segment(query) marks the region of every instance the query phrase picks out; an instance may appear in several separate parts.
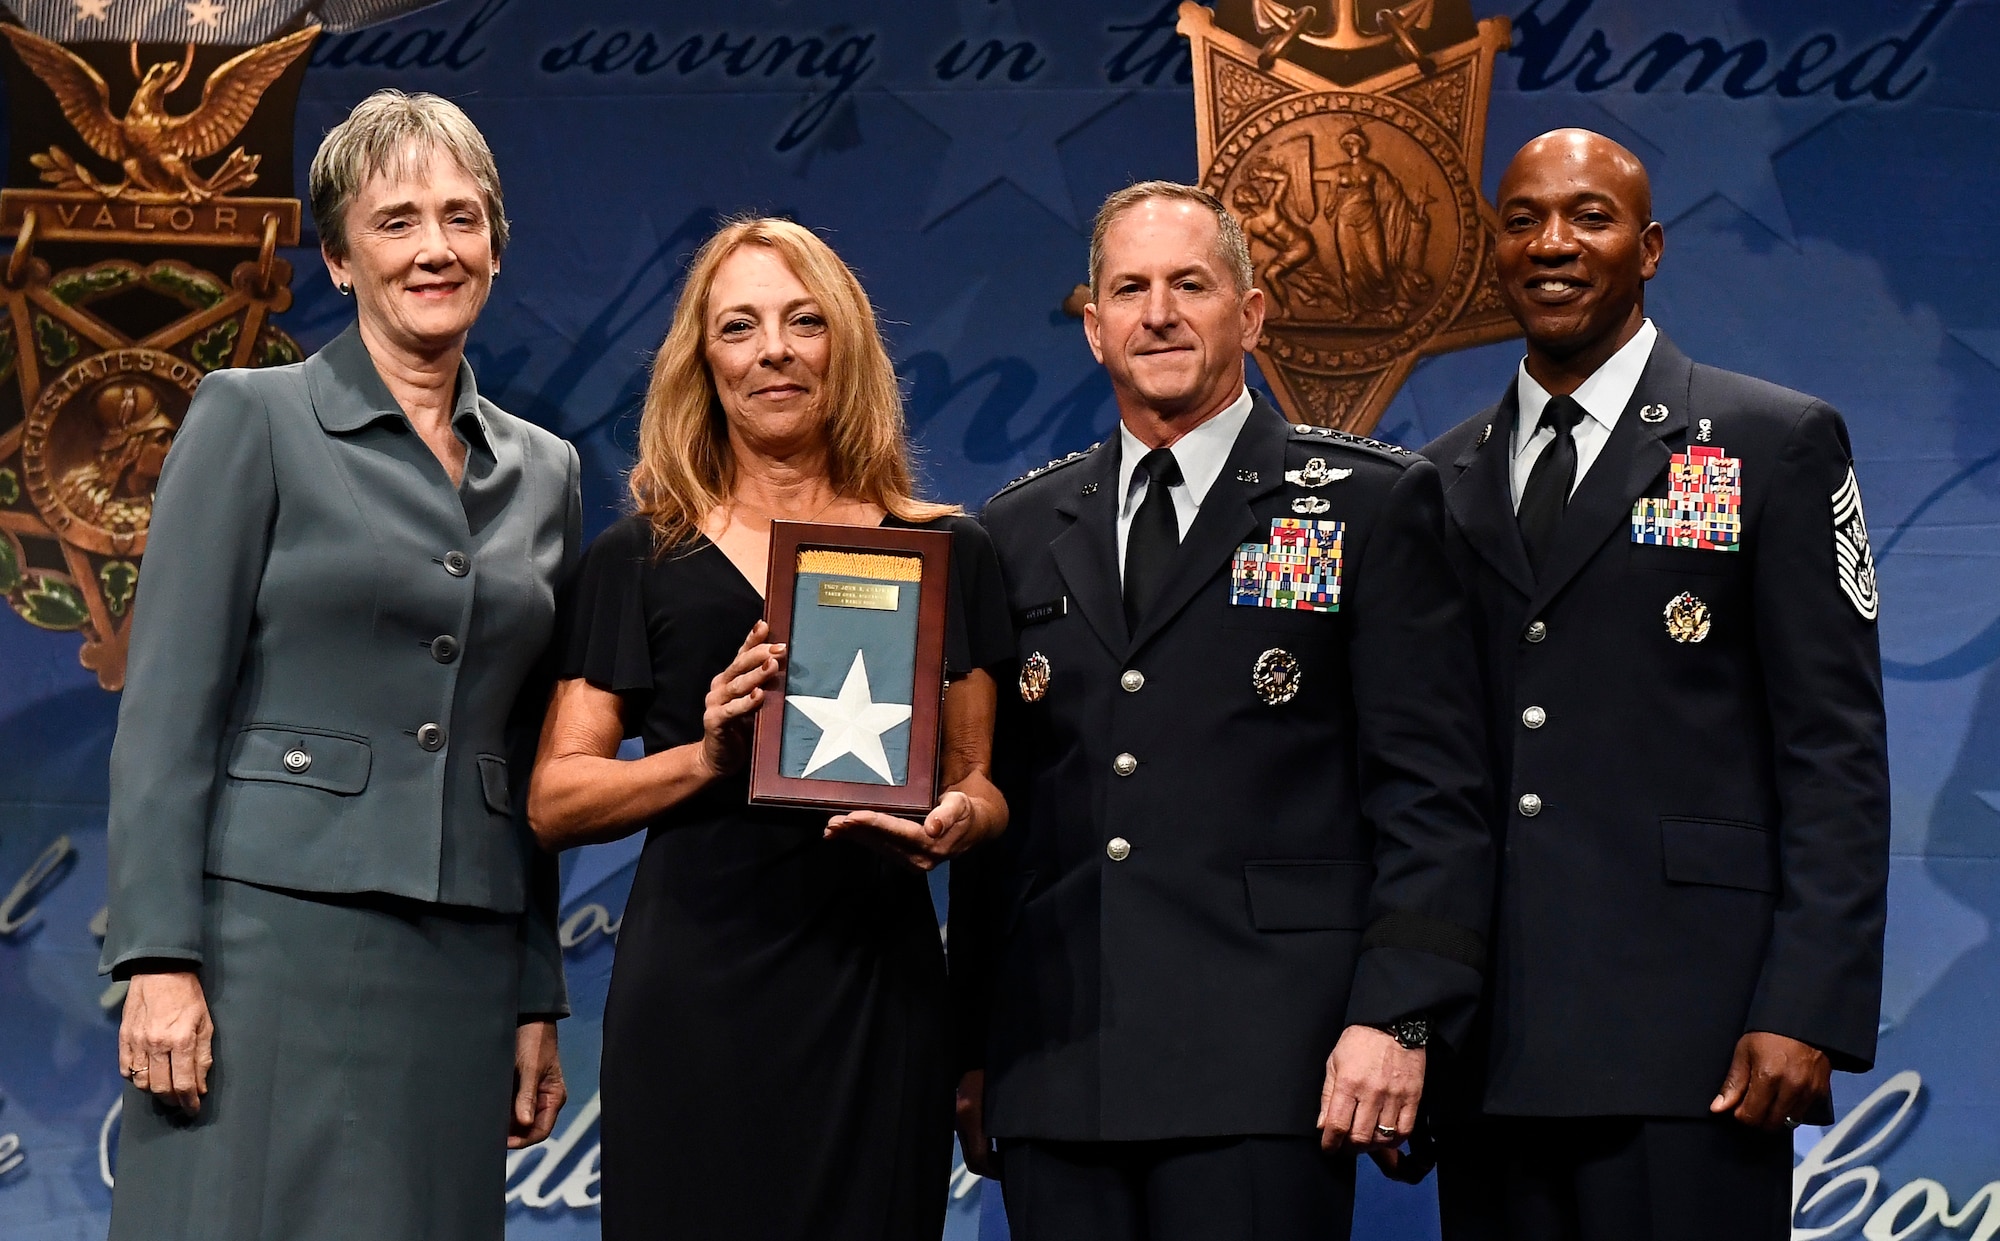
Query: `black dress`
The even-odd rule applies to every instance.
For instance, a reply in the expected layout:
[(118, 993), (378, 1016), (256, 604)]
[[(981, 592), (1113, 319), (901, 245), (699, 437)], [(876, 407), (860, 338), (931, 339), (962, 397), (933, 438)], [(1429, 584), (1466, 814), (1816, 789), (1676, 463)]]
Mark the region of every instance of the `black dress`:
[[(742, 772), (673, 807), (651, 823), (619, 935), (604, 1019), (602, 1066), (602, 1232), (607, 1241), (936, 1240), (942, 1228), (950, 1166), (952, 1094), (943, 949), (925, 878), (857, 843), (822, 839), (827, 812), (750, 807)], [(646, 521), (627, 517), (606, 530), (592, 546), (566, 600), (562, 671), (622, 697), (627, 733), (641, 736), (648, 754), (701, 740), (704, 695), (763, 612), (763, 598), (708, 539), (655, 558)], [(947, 666), (952, 676), (1007, 660), (1013, 647), (997, 559), (982, 528), (966, 517), (927, 523), (954, 534)]]

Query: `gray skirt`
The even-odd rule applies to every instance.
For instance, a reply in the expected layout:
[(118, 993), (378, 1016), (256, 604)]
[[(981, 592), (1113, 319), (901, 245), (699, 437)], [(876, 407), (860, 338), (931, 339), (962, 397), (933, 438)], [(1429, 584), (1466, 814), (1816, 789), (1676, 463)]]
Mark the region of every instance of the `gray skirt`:
[(213, 1068), (200, 1114), (192, 1119), (128, 1085), (119, 1137), (110, 1240), (130, 1241), (499, 1241), (504, 1231), (504, 1169), (518, 991), (517, 916), (442, 907), (380, 896), (334, 897), (279, 891), (212, 877), (204, 880), (206, 960), (201, 973), (215, 1028)]

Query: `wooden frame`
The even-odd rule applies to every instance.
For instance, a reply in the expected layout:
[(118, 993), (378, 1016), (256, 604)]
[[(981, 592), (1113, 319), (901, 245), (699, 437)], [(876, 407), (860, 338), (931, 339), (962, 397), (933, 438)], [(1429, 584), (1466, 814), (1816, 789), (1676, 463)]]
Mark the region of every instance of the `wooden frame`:
[[(750, 777), (751, 803), (808, 807), (835, 811), (873, 809), (920, 820), (934, 806), (939, 790), (940, 732), (951, 543), (950, 533), (885, 526), (872, 527), (773, 521), (764, 616), (770, 627), (769, 641), (799, 648), (794, 632), (801, 553), (814, 551), (921, 558), (920, 577), (908, 581), (916, 593), (914, 676), (910, 685), (870, 686), (871, 695), (881, 689), (888, 703), (909, 704), (909, 746), (903, 784), (783, 774), (787, 696), (784, 685), (768, 691), (757, 713)], [(884, 611), (876, 604), (829, 604), (824, 584), (816, 605)], [(854, 590), (882, 589), (862, 582)]]

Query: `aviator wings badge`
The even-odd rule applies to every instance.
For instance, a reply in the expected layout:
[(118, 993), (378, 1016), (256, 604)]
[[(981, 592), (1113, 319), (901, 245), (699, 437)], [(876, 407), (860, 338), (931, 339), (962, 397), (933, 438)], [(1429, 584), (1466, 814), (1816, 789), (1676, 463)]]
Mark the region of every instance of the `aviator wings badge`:
[(1316, 5), (1269, 0), (1217, 0), (1214, 10), (1191, 1), (1180, 4), (1178, 28), (1192, 43), (1201, 185), (1218, 196), (1242, 223), (1270, 310), (1255, 357), (1289, 419), (1367, 434), (1421, 356), (1502, 340), (1520, 334), (1499, 300), (1493, 255), (1494, 213), (1478, 191), (1494, 56), (1510, 44), (1507, 18), (1473, 19), (1469, 0), (1322, 0)]

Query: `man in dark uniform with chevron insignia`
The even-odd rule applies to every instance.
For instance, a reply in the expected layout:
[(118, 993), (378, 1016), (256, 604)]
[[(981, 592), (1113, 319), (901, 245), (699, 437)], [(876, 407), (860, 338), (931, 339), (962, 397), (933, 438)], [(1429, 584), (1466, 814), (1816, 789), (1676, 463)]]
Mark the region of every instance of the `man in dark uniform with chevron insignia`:
[(1586, 130), (1558, 130), (1524, 146), (1500, 181), (1498, 267), (1502, 296), (1527, 333), (1527, 357), (1502, 400), (1425, 449), (1443, 474), (1451, 544), (1478, 608), (1487, 673), (1500, 851), (1483, 1068), (1470, 1115), (1440, 1126), (1440, 1177), (1445, 1241), (1782, 1241), (1790, 1235), (1792, 1126), (1830, 1121), (1829, 1070), (1866, 1070), (1876, 1053), (1890, 810), (1873, 567), (1843, 419), (1815, 398), (1689, 361), (1644, 315), (1643, 294), (1664, 249), (1644, 168), (1625, 148)]
[(1466, 599), (1446, 552), (1438, 474), (1422, 457), (1356, 437), (1291, 424), (1245, 386), (1243, 353), (1258, 339), (1264, 313), (1240, 230), (1215, 198), (1192, 187), (1149, 181), (1112, 195), (1094, 228), (1086, 337), (1112, 379), (1122, 425), (1113, 440), (1007, 487), (985, 509), (1018, 625), (1018, 677), (997, 720), (994, 767), (1008, 795), (1012, 823), (1001, 841), (954, 864), (950, 942), (963, 1031), (962, 1140), (974, 1170), (1001, 1173), (1010, 1223), (1019, 1241), (1299, 1241), (1348, 1235), (1356, 1150), (1387, 1154), (1412, 1133), (1431, 1046), (1465, 1039), (1483, 968), (1492, 865), (1478, 675)]

